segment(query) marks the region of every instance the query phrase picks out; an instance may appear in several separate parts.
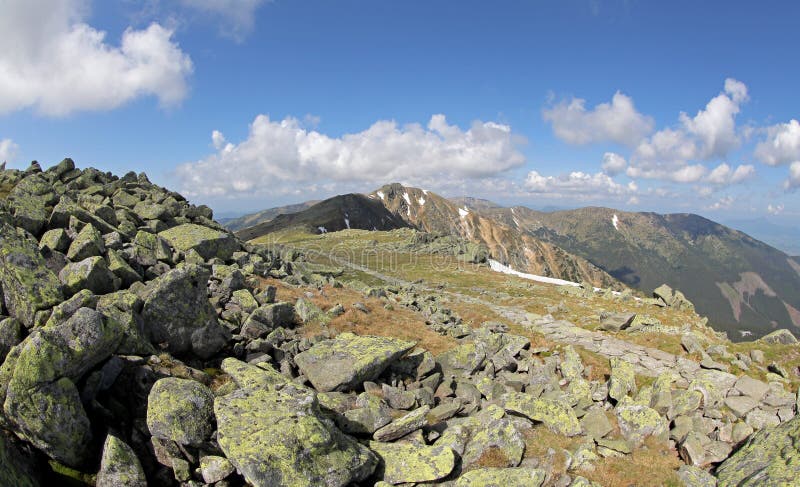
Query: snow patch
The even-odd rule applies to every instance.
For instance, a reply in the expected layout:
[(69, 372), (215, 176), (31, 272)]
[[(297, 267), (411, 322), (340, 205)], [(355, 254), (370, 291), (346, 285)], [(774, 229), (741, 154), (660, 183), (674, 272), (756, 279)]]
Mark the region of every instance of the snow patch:
[(493, 271), (517, 276), (522, 278), (544, 283), (567, 286), (579, 287), (581, 284), (570, 281), (554, 278), (524, 273), (517, 271), (512, 268), (492, 259), (489, 259), (490, 267)]
[(345, 217), (344, 219), (347, 229), (351, 229), (350, 224), (349, 218)]
[(420, 197), (418, 200), (418, 201), (421, 207), (422, 206), (424, 205), (426, 201), (424, 197)]
[(521, 227), (520, 223), (519, 222), (516, 218), (517, 217), (512, 217), (513, 221), (518, 228)]
[(403, 194), (403, 197), (408, 205), (411, 205), (411, 202), (409, 194), (407, 192)]
[(469, 210), (465, 207), (463, 208), (459, 208), (458, 210), (459, 214), (462, 219), (469, 215)]
[(619, 220), (617, 215), (615, 214), (613, 214), (612, 221), (612, 223), (615, 229), (618, 230), (619, 230), (618, 226)]
[(515, 212), (514, 208), (511, 208), (511, 213), (514, 214), (515, 214)]
[(423, 194), (427, 196), (428, 194), (428, 190), (422, 189), (422, 192), (425, 193)]
[(381, 191), (380, 190), (376, 192), (377, 196), (382, 200), (386, 199), (385, 198), (385, 194)]
[(327, 229), (323, 226), (319, 226), (318, 229), (321, 234), (327, 233)]

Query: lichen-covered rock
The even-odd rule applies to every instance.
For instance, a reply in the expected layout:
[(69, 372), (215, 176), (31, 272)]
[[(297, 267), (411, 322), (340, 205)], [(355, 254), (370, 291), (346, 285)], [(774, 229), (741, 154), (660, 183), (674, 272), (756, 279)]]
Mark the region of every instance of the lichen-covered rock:
[(53, 187), (45, 176), (36, 172), (25, 177), (16, 184), (7, 197), (10, 209), (14, 217), (14, 225), (23, 228), (34, 235), (39, 235), (44, 228), (48, 220), (50, 212), (50, 207), (58, 201), (58, 197), (53, 190)]
[(295, 362), (318, 391), (326, 391), (353, 389), (362, 383), (376, 378), (395, 360), (413, 348), (415, 343), (387, 337), (367, 336), (359, 336), (349, 333), (342, 333), (334, 339), (321, 342), (310, 349), (295, 356)]
[(759, 340), (766, 343), (775, 344), (790, 344), (797, 343), (797, 339), (789, 330), (785, 329), (779, 329), (766, 335)]
[(115, 291), (119, 285), (119, 279), (109, 269), (104, 259), (98, 255), (93, 257), (88, 257), (78, 262), (68, 264), (63, 268), (59, 274), (59, 280), (63, 283), (65, 295), (70, 296), (83, 289), (89, 290), (95, 294), (105, 294)]
[[(241, 383), (234, 377), (241, 388), (214, 400), (214, 410), (218, 425), (218, 442), (226, 456), (251, 485), (256, 487), (289, 486), (341, 486), (360, 481), (371, 475), (378, 463), (376, 456), (369, 450), (342, 433), (322, 417), (315, 394), (304, 387), (289, 383), (270, 385), (272, 375), (264, 371), (265, 379), (261, 382), (255, 377), (257, 370), (244, 366), (246, 380)], [(227, 359), (229, 368), (233, 366), (234, 359)]]
[(436, 361), (440, 366), (445, 375), (469, 376), (479, 369), (483, 365), (487, 358), (487, 352), (484, 345), (473, 342), (467, 342), (443, 353), (436, 357)]
[(647, 436), (653, 436), (666, 441), (669, 430), (667, 420), (656, 411), (644, 405), (629, 403), (623, 403), (617, 406), (615, 411), (621, 432), (627, 441), (635, 445), (641, 444)]
[(172, 253), (169, 245), (167, 241), (150, 232), (142, 231), (138, 231), (134, 237), (131, 257), (133, 261), (144, 267), (155, 265), (158, 261), (169, 261), (172, 257)]
[(97, 475), (96, 487), (147, 487), (147, 481), (142, 466), (134, 452), (124, 441), (110, 433), (106, 438), (103, 449), (100, 469)]
[(574, 347), (570, 346), (566, 346), (564, 349), (564, 356), (559, 366), (563, 377), (568, 381), (572, 381), (582, 379), (583, 376), (584, 366), (580, 357)]
[(550, 399), (537, 398), (528, 394), (510, 392), (501, 397), (502, 406), (506, 411), (524, 416), (534, 421), (543, 423), (554, 432), (567, 436), (573, 436), (581, 434), (581, 426), (572, 408), (562, 402)]
[(159, 380), (154, 385), (148, 397), (147, 418), (147, 426), (153, 436), (163, 439), (171, 440), (183, 445), (190, 445), (199, 446), (209, 438), (214, 429), (213, 416), (213, 394), (207, 387), (193, 380), (168, 377)]
[(422, 428), (427, 423), (426, 414), (430, 411), (430, 407), (425, 405), (400, 417), (383, 427), (374, 432), (373, 438), (378, 441), (393, 441), (406, 435)]
[(242, 327), (240, 334), (249, 338), (258, 338), (268, 333), (277, 327), (288, 327), (294, 323), (294, 306), (290, 303), (281, 302), (263, 305), (254, 310), (245, 321)]
[(209, 358), (224, 347), (228, 339), (228, 333), (218, 322), (215, 311), (207, 297), (207, 283), (209, 275), (208, 271), (197, 265), (188, 265), (168, 272), (157, 279), (154, 287), (145, 300), (142, 312), (146, 331), (155, 343), (167, 342), (171, 352), (178, 354), (192, 352), (202, 358)]
[(147, 355), (155, 353), (155, 349), (146, 338), (144, 330), (144, 323), (140, 315), (143, 304), (142, 300), (134, 293), (127, 291), (120, 291), (98, 297), (95, 309), (103, 315), (116, 321), (123, 328), (123, 338), (116, 353), (124, 354)]
[(540, 487), (544, 482), (546, 478), (546, 473), (544, 470), (526, 467), (504, 468), (499, 468), (489, 467), (472, 470), (460, 476), (455, 483), (455, 487)]
[(89, 257), (102, 255), (105, 251), (104, 243), (101, 233), (92, 225), (87, 223), (71, 243), (67, 252), (67, 258), (74, 262), (83, 260)]
[(194, 250), (205, 259), (218, 258), (226, 261), (231, 259), (233, 253), (241, 249), (238, 241), (232, 234), (216, 230), (208, 227), (190, 223), (186, 223), (161, 232), (159, 236), (165, 239), (175, 248), (183, 252)]
[(42, 485), (40, 477), (41, 473), (37, 467), (39, 467), (36, 456), (29, 451), (23, 451), (10, 435), (4, 431), (0, 431), (0, 485), (6, 486), (23, 487), (37, 487)]
[(477, 420), (466, 424), (471, 428), (472, 432), (462, 452), (462, 462), (464, 466), (472, 465), (481, 460), (484, 455), (492, 453), (497, 457), (495, 461), (504, 462), (506, 467), (517, 467), (522, 460), (526, 447), (524, 437), (513, 421), (506, 417), (498, 417), (505, 413), (501, 410), (495, 412), (485, 410), (480, 419), (472, 417)]
[(4, 360), (10, 349), (20, 343), (22, 339), (22, 324), (15, 318), (6, 318), (1, 320), (0, 321), (0, 364)]
[(220, 481), (224, 479), (234, 472), (235, 468), (226, 457), (210, 455), (212, 456), (205, 456), (200, 459), (201, 474), (204, 481), (208, 484), (212, 484)]
[(356, 401), (353, 409), (346, 410), (342, 415), (338, 415), (334, 418), (339, 428), (346, 433), (351, 434), (360, 434), (371, 435), (380, 428), (389, 424), (392, 420), (392, 410), (381, 398), (369, 393), (365, 392), (359, 395)]
[(319, 307), (309, 300), (304, 298), (299, 298), (295, 304), (296, 313), (303, 323), (320, 322), (326, 322), (330, 320), (330, 317), (322, 311)]
[(68, 465), (78, 465), (86, 456), (91, 437), (91, 431), (88, 418), (83, 408), (75, 383), (90, 369), (112, 354), (122, 337), (121, 326), (89, 308), (80, 308), (67, 322), (54, 327), (37, 329), (17, 347), (16, 359), (3, 367), (12, 370), (3, 406), (6, 418), (16, 426), (14, 430), (52, 458)]
[(116, 277), (120, 279), (123, 288), (128, 288), (135, 282), (141, 281), (142, 279), (141, 275), (137, 272), (114, 250), (108, 250), (107, 254), (108, 262), (108, 268)]
[(633, 313), (614, 313), (602, 317), (599, 328), (600, 330), (618, 332), (631, 326), (637, 314)]
[(65, 230), (61, 228), (46, 231), (39, 240), (39, 248), (48, 248), (60, 252), (65, 252), (69, 247), (71, 242)]
[(436, 481), (449, 475), (455, 467), (455, 456), (453, 450), (445, 446), (422, 446), (411, 443), (387, 443), (371, 441), (368, 446), (382, 460), (376, 476), (392, 484), (426, 482)]
[(50, 308), (63, 300), (60, 283), (55, 274), (47, 268), (38, 248), (37, 242), (25, 231), (0, 223), (0, 286), (6, 309), (14, 317), (27, 326), (32, 326), (36, 312)]
[(717, 479), (707, 471), (696, 466), (688, 465), (682, 465), (678, 470), (677, 475), (686, 486), (691, 487), (717, 487)]
[(717, 468), (718, 485), (723, 486), (733, 485), (742, 486), (783, 485), (795, 485), (800, 474), (800, 450), (797, 446), (800, 442), (800, 415), (795, 418), (776, 426), (766, 428), (752, 435), (747, 442)]
[(633, 367), (630, 363), (620, 358), (614, 357), (610, 358), (611, 368), (611, 374), (608, 387), (608, 394), (610, 398), (618, 402), (622, 400), (627, 395), (636, 391), (635, 375)]

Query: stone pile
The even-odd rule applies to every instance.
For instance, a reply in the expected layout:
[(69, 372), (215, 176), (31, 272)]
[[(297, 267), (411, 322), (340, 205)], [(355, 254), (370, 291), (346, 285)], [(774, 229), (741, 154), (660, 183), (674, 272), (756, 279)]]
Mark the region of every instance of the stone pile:
[[(446, 307), (440, 295), (412, 287), (365, 290), (367, 295), (405, 306), (424, 315), (432, 328), (459, 340), (457, 346), (435, 357), (422, 344), (393, 338), (349, 334), (306, 336), (299, 324), (326, 323), (345, 311), (341, 304), (324, 311), (312, 302), (315, 287), (337, 283), (342, 270), (309, 263), (291, 251), (257, 248), (242, 243), (212, 220), (211, 212), (132, 173), (120, 178), (91, 169), (78, 171), (69, 158), (44, 172), (36, 163), (24, 171), (0, 171), (0, 186), (12, 188), (0, 208), (0, 485), (56, 485), (56, 472), (79, 472), (99, 486), (185, 485), (315, 486), (436, 484), (450, 486), (596, 486), (583, 477), (601, 458), (629, 455), (650, 440), (672, 443), (687, 464), (679, 473), (689, 485), (715, 485), (714, 468), (722, 485), (792, 481), (797, 473), (797, 397), (783, 386), (780, 365), (764, 363), (764, 355), (734, 356), (685, 336), (684, 346), (709, 360), (703, 367), (645, 354), (632, 363), (621, 339), (606, 344), (620, 353), (610, 359), (610, 377), (596, 378), (575, 347), (532, 347), (528, 338), (510, 333), (504, 324), (489, 322), (473, 329)], [(551, 448), (545, 456), (533, 455), (530, 442), (538, 428), (575, 440), (570, 450)], [(769, 383), (719, 370), (734, 359), (749, 367), (769, 367)], [(292, 302), (280, 302), (267, 277), (307, 288), (306, 296)], [(637, 384), (637, 372), (653, 360), (660, 366), (654, 380)], [(678, 293), (658, 293), (666, 306), (686, 306)], [(781, 332), (768, 340), (786, 343), (791, 338)], [(567, 460), (560, 468), (554, 464), (556, 454)]]

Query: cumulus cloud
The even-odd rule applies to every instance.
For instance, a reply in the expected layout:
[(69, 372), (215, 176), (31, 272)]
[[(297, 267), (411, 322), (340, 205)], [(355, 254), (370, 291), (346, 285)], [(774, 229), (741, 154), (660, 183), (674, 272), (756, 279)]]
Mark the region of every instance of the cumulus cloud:
[[(725, 81), (723, 92), (713, 98), (693, 118), (684, 112), (679, 115), (680, 126), (662, 129), (640, 143), (631, 156), (627, 174), (632, 177), (658, 179), (684, 183), (697, 182), (707, 174), (708, 168), (702, 164), (691, 162), (724, 158), (741, 143), (741, 135), (737, 129), (735, 120), (741, 105), (749, 99), (746, 84), (730, 78)], [(747, 168), (742, 168), (738, 177), (746, 176)]]
[(222, 33), (236, 40), (240, 41), (254, 29), (256, 10), (267, 0), (179, 0), (183, 6), (198, 10), (204, 13), (213, 15), (222, 21), (221, 28)]
[(784, 189), (788, 191), (794, 191), (798, 188), (800, 188), (800, 161), (795, 161), (790, 165), (789, 170), (789, 174), (788, 178), (784, 182)]
[(726, 163), (721, 163), (709, 173), (705, 180), (710, 183), (718, 185), (726, 185), (739, 184), (752, 178), (755, 174), (755, 167), (752, 165), (740, 165), (733, 169)]
[(8, 138), (0, 140), (0, 164), (4, 163), (8, 161), (12, 161), (16, 156), (19, 146), (12, 140)]
[(772, 204), (768, 204), (767, 208), (767, 212), (772, 215), (778, 215), (782, 213), (784, 209), (784, 205), (782, 204), (778, 204), (774, 205)]
[(88, 3), (84, 0), (11, 0), (4, 3), (0, 24), (3, 40), (0, 44), (0, 114), (31, 107), (46, 115), (61, 116), (77, 111), (113, 109), (141, 96), (155, 95), (164, 106), (177, 104), (187, 96), (187, 78), (193, 70), (192, 62), (173, 39), (173, 32), (156, 22), (141, 31), (129, 28), (124, 31), (119, 47), (108, 43), (105, 32), (97, 30), (83, 22), (88, 14)]
[(509, 126), (492, 122), (474, 122), (467, 130), (448, 124), (444, 115), (431, 116), (426, 128), (417, 123), (400, 126), (394, 121), (378, 121), (362, 132), (333, 137), (305, 128), (299, 120), (290, 117), (275, 122), (266, 115), (258, 115), (250, 126), (248, 137), (238, 144), (226, 143), (221, 132), (213, 131), (212, 140), (217, 152), (201, 160), (180, 165), (176, 171), (186, 194), (223, 197), (276, 191), (276, 184), (290, 185), (307, 184), (324, 180), (345, 183), (361, 182), (380, 183), (391, 181), (420, 182), (434, 178), (443, 179), (473, 178), (493, 176), (524, 164), (525, 158), (518, 148), (526, 142), (524, 138), (514, 134)]
[(733, 197), (729, 196), (724, 196), (714, 203), (706, 207), (707, 210), (718, 210), (729, 209), (732, 205), (734, 201)]
[(542, 111), (544, 120), (551, 123), (556, 136), (568, 143), (581, 145), (596, 142), (614, 142), (631, 146), (638, 144), (644, 137), (652, 131), (654, 123), (652, 118), (641, 114), (637, 111), (631, 98), (617, 91), (610, 103), (601, 103), (588, 111), (585, 106), (586, 100), (578, 98), (572, 98), (569, 102), (563, 101)]
[(607, 197), (617, 197), (635, 193), (638, 189), (633, 181), (626, 186), (615, 181), (605, 173), (590, 174), (578, 171), (556, 176), (544, 176), (532, 169), (528, 174), (523, 184), (524, 188), (529, 192), (539, 194), (553, 198), (563, 198), (567, 197), (585, 200)]
[(800, 160), (800, 123), (795, 118), (786, 123), (782, 123), (766, 128), (767, 138), (756, 146), (755, 151), (755, 156), (762, 162), (771, 166), (776, 166), (786, 164)]
[(624, 157), (616, 153), (610, 152), (606, 152), (603, 156), (602, 168), (604, 172), (610, 176), (614, 176), (625, 171), (627, 163)]

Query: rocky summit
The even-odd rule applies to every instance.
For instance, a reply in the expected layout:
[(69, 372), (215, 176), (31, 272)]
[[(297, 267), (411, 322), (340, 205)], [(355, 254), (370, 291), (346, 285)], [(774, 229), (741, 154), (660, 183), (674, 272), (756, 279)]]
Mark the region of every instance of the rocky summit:
[[(535, 282), (495, 271), (487, 264), (493, 248), (482, 248), (483, 259), (472, 258), (476, 244), (397, 225), (390, 231), (329, 228), (323, 233), (281, 227), (268, 246), (242, 240), (215, 222), (211, 210), (151, 183), (143, 173), (117, 176), (92, 169), (81, 170), (69, 158), (44, 171), (36, 162), (25, 170), (2, 170), (0, 179), (0, 485), (193, 486), (365, 486), (418, 485), (467, 486), (792, 485), (800, 475), (799, 385), (800, 346), (789, 330), (777, 331), (758, 341), (735, 343), (711, 329), (682, 292), (661, 285), (647, 296), (615, 283), (603, 288)], [(421, 207), (428, 193), (413, 195)]]

